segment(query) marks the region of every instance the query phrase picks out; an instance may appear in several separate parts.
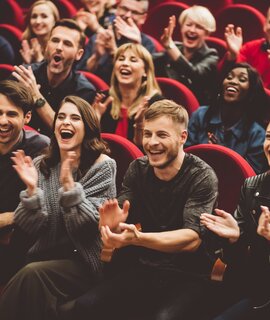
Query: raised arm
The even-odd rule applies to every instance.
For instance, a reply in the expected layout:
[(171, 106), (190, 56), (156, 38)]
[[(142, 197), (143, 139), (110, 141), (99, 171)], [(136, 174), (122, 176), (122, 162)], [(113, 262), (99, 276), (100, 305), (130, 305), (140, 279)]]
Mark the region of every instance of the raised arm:
[[(31, 66), (26, 67), (22, 65), (18, 66), (14, 66), (15, 71), (12, 74), (18, 81), (22, 83), (28, 88), (32, 95), (34, 99), (34, 101), (36, 101), (41, 98), (44, 99), (44, 98), (40, 92), (40, 86), (37, 84), (35, 76), (32, 70)], [(45, 105), (40, 108), (35, 109), (42, 120), (48, 127), (48, 128), (52, 128), (55, 114), (54, 110), (52, 108), (46, 100)]]
[(243, 40), (242, 31), (241, 27), (237, 27), (236, 30), (233, 24), (228, 24), (225, 29), (225, 33), (224, 33), (226, 44), (227, 42), (227, 51), (228, 49), (227, 55), (227, 59), (233, 61), (237, 59), (239, 53), (243, 43)]

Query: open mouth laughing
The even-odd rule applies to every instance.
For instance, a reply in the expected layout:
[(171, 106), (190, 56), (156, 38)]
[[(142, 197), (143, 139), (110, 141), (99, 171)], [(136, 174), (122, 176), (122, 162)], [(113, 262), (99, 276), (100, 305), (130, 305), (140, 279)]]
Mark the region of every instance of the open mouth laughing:
[(73, 131), (66, 129), (64, 129), (60, 131), (60, 135), (63, 140), (69, 140), (73, 137), (75, 133)]

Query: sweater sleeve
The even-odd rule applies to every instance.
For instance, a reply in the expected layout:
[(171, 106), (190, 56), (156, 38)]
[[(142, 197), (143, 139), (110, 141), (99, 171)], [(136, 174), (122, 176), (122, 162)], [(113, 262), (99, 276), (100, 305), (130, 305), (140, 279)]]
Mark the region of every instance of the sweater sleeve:
[(46, 226), (48, 221), (48, 214), (45, 203), (44, 198), (44, 191), (37, 187), (37, 193), (30, 197), (29, 198), (28, 194), (26, 190), (20, 192), (20, 199), (21, 201), (15, 212), (15, 224), (19, 226), (22, 230), (26, 232), (27, 234), (35, 236), (39, 232), (41, 228)]
[(63, 188), (59, 188), (59, 197), (60, 205), (63, 209), (63, 216), (64, 222), (69, 233), (74, 233), (86, 227), (92, 227), (97, 228), (99, 220), (99, 212), (98, 210), (102, 203), (107, 199), (114, 198), (116, 194), (115, 178), (116, 174), (116, 165), (114, 160), (106, 161), (97, 166), (95, 170), (91, 170), (91, 174), (87, 174), (81, 181), (76, 183), (74, 189), (64, 192)]

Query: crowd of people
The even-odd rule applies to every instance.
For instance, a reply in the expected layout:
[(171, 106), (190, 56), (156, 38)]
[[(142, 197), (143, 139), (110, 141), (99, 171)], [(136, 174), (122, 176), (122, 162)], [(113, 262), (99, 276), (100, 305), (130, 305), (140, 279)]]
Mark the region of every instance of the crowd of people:
[[(0, 318), (4, 320), (34, 319), (49, 320), (93, 319), (146, 320), (267, 320), (270, 315), (270, 201), (269, 193), (270, 139), (270, 105), (267, 93), (270, 64), (270, 7), (266, 15), (265, 38), (243, 43), (244, 29), (230, 24), (223, 30), (228, 52), (220, 58), (216, 49), (208, 47), (206, 39), (216, 28), (215, 16), (204, 6), (194, 5), (182, 11), (179, 17), (171, 16), (158, 40), (141, 31), (147, 19), (149, 0), (81, 0), (81, 7), (74, 17), (62, 19), (53, 0), (36, 0), (26, 13), (20, 52), (22, 61), (15, 65), (15, 55), (8, 38), (0, 36), (0, 64), (13, 64), (15, 69), (7, 79), (0, 81), (0, 279)], [(235, 212), (225, 212), (218, 205), (218, 179), (213, 169), (197, 156), (185, 152), (186, 147), (199, 144), (218, 144), (234, 150), (248, 162), (257, 175), (246, 180), (241, 190), (241, 196)], [(117, 172), (116, 161), (110, 157), (109, 147), (101, 136), (102, 132), (114, 133), (132, 141), (145, 154), (131, 163), (124, 177), (121, 189), (117, 194), (115, 181)], [(175, 79), (190, 89), (201, 106), (189, 116), (185, 107), (165, 97), (157, 81), (158, 76)], [(220, 252), (227, 267), (224, 281), (220, 284), (210, 279), (213, 263)], [(100, 91), (80, 71), (91, 72), (108, 84), (108, 90)], [(177, 18), (180, 26), (181, 42), (173, 41)], [(110, 262), (104, 262), (101, 255), (104, 250), (110, 253)], [(155, 41), (159, 41), (165, 50), (158, 52)]]

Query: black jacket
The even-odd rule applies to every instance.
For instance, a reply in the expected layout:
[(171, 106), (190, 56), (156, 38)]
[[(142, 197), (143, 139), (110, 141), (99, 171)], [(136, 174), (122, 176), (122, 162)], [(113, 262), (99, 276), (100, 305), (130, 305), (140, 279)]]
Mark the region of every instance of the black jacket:
[(236, 210), (234, 216), (237, 221), (240, 228), (240, 238), (234, 245), (227, 244), (224, 249), (224, 258), (228, 264), (228, 278), (234, 280), (234, 284), (238, 283), (244, 289), (244, 293), (247, 294), (254, 299), (254, 305), (261, 305), (270, 300), (270, 242), (257, 234), (258, 221), (261, 213), (261, 205), (270, 207), (270, 171), (247, 179), (242, 187), (240, 201)]

